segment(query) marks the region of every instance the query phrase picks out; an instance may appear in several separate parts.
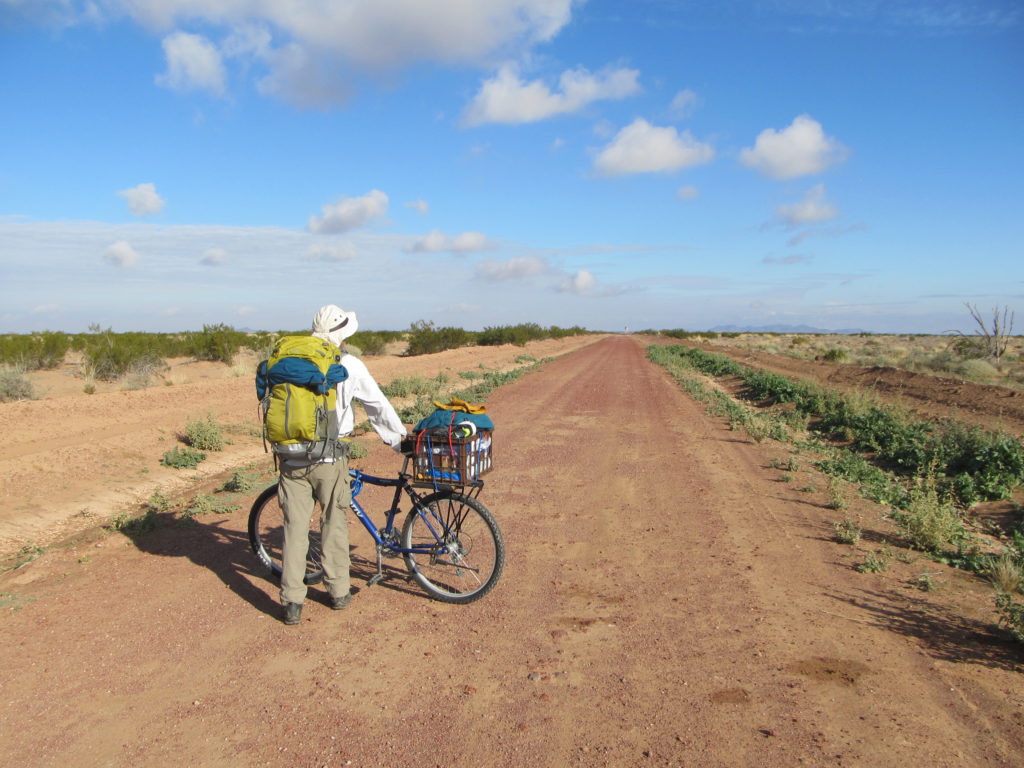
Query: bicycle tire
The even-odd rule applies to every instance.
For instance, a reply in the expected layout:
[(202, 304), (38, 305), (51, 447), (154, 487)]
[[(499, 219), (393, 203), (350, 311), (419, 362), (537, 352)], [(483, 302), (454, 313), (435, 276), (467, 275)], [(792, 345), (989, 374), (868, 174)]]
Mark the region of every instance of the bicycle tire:
[[(284, 514), (277, 497), (278, 484), (275, 483), (264, 490), (253, 503), (248, 520), (248, 534), (251, 548), (258, 559), (275, 576), (280, 578), (282, 571), (281, 563), (284, 533)], [(307, 571), (303, 582), (308, 585), (319, 583), (324, 577), (321, 563), (322, 555), (320, 532), (320, 513), (315, 509), (311, 519), (310, 542), (307, 558)]]
[[(408, 514), (402, 528), (402, 544), (404, 548), (433, 547), (429, 554), (408, 553), (404, 555), (407, 567), (414, 578), (430, 597), (442, 602), (458, 604), (470, 603), (488, 594), (497, 584), (504, 566), (505, 548), (502, 532), (490, 511), (477, 499), (452, 491), (440, 491), (425, 497)], [(421, 511), (442, 539), (442, 544), (424, 521)], [(439, 552), (443, 545), (448, 552)]]

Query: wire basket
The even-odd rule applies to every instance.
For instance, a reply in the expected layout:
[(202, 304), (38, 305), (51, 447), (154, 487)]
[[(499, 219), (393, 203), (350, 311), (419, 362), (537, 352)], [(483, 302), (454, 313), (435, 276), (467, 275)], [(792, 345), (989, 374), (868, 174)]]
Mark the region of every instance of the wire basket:
[(413, 455), (413, 481), (433, 485), (470, 485), (476, 483), (481, 476), (492, 469), (492, 430), (481, 430), (469, 437), (457, 437), (446, 432), (425, 431), (415, 438), (415, 451)]

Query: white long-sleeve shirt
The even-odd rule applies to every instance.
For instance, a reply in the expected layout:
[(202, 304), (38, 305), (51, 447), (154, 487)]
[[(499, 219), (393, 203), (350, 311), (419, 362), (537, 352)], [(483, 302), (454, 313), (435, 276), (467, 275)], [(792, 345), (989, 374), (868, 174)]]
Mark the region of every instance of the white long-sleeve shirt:
[(340, 362), (348, 372), (348, 378), (337, 385), (337, 401), (336, 406), (340, 436), (347, 436), (352, 432), (355, 422), (353, 399), (362, 403), (371, 425), (385, 443), (395, 449), (407, 432), (395, 410), (381, 390), (364, 363), (358, 358), (345, 352)]

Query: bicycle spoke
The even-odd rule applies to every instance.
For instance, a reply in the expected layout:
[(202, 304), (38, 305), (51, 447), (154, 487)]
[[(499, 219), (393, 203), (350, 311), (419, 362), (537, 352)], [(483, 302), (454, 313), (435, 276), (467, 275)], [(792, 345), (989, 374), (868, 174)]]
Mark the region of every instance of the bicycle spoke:
[(410, 554), (406, 556), (407, 564), (418, 582), (435, 598), (450, 602), (469, 602), (485, 594), (495, 583), (503, 566), (504, 548), (499, 529), (490, 514), (480, 502), (457, 493), (439, 492), (424, 500), (424, 505), (410, 513), (403, 530), (403, 543), (408, 548), (414, 547), (426, 550), (429, 554)]

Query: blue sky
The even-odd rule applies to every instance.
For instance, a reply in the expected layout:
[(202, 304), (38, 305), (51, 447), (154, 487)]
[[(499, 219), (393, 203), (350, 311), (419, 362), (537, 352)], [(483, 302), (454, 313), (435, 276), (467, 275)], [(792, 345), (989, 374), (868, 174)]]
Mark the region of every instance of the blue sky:
[(1024, 11), (1017, 0), (635, 0), (631, 2), (552, 0), (308, 0), (280, 4), (246, 0), (0, 0), (0, 332), (82, 331), (95, 322), (118, 330), (174, 331), (215, 323), (259, 329), (302, 328), (325, 302), (357, 311), (363, 328), (400, 329), (419, 319), (473, 329), (528, 321), (605, 330), (806, 324), (827, 329), (939, 333), (972, 325), (963, 303), (1015, 309), (1024, 328)]

